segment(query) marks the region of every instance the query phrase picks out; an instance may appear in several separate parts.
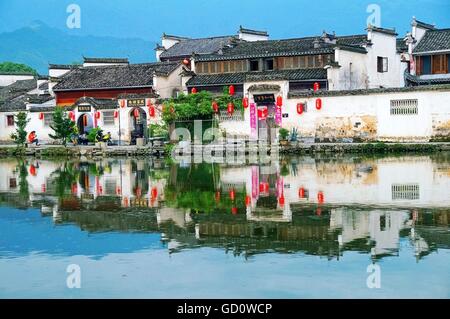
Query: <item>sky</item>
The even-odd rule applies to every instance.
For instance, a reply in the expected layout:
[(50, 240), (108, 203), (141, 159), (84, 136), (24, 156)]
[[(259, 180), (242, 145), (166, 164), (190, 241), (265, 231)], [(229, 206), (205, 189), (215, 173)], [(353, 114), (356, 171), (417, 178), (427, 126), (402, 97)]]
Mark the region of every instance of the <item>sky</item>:
[[(364, 33), (367, 18), (370, 14), (366, 12), (369, 4), (377, 4), (380, 8), (382, 27), (394, 27), (401, 36), (409, 30), (409, 24), (413, 15), (423, 22), (434, 23), (439, 27), (450, 27), (450, 0), (322, 0), (318, 1), (302, 0), (168, 0), (0, 0), (0, 32), (6, 32), (30, 25), (32, 21), (39, 20), (50, 26), (65, 30), (70, 34), (81, 35), (111, 36), (125, 38), (136, 37), (148, 40), (156, 40), (164, 33), (194, 37), (236, 34), (240, 24), (248, 28), (267, 30), (272, 38), (289, 38), (320, 34), (324, 30), (330, 32), (334, 31), (338, 34), (353, 34)], [(65, 25), (69, 15), (66, 11), (69, 4), (77, 4), (81, 10), (81, 29), (70, 29)]]

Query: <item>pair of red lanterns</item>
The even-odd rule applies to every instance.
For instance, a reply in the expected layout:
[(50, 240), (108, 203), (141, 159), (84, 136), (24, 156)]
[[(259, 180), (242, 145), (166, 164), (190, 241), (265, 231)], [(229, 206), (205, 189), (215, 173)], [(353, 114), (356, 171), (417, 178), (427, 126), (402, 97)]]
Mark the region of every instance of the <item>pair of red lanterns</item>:
[[(298, 103), (297, 106), (297, 113), (300, 115), (304, 113), (305, 109), (305, 103)], [(321, 110), (322, 108), (323, 102), (322, 104), (322, 99), (318, 98), (319, 99), (316, 99), (315, 105), (317, 110)]]

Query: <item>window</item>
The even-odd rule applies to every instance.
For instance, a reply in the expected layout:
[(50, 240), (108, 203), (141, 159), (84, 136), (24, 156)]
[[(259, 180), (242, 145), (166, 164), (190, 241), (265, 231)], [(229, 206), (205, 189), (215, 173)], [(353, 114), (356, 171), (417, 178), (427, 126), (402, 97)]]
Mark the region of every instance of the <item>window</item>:
[(447, 56), (445, 55), (435, 55), (433, 56), (432, 57), (432, 73), (435, 74), (444, 74), (448, 73), (447, 66)]
[(274, 60), (272, 59), (268, 59), (266, 60), (265, 61), (265, 70), (273, 70), (274, 68)]
[(15, 125), (14, 120), (14, 115), (7, 115), (7, 126), (13, 126)]
[(53, 123), (53, 114), (51, 113), (44, 113), (44, 126), (46, 127), (50, 127)]
[(114, 115), (114, 111), (103, 111), (103, 123), (105, 126), (108, 125), (114, 125), (115, 123)]
[(250, 63), (250, 71), (259, 71), (259, 60), (251, 60)]
[(17, 188), (17, 182), (16, 178), (10, 178), (9, 181), (9, 185), (10, 189), (14, 189)]
[(393, 115), (417, 115), (418, 113), (418, 100), (416, 99), (404, 99), (402, 100), (391, 100), (390, 103), (391, 103), (390, 108), (390, 114)]
[(378, 57), (377, 60), (377, 70), (379, 73), (383, 73), (388, 72), (388, 58), (386, 57)]
[(395, 200), (418, 200), (420, 197), (420, 191), (419, 184), (394, 184), (391, 186), (392, 192), (392, 199)]

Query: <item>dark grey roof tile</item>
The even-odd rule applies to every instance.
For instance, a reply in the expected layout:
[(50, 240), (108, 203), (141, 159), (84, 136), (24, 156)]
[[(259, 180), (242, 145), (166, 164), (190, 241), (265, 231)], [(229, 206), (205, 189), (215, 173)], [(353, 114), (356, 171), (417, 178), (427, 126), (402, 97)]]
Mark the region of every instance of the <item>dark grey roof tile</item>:
[(436, 30), (428, 30), (415, 48), (413, 53), (417, 54), (421, 53), (437, 51), (450, 51), (450, 29), (438, 29)]

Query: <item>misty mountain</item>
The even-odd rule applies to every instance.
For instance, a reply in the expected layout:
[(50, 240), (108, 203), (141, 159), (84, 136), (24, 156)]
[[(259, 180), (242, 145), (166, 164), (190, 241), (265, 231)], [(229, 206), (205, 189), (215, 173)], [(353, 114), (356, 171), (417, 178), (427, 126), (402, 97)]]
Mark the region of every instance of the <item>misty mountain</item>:
[(38, 21), (26, 27), (7, 33), (0, 33), (0, 62), (9, 61), (26, 64), (34, 68), (41, 74), (48, 74), (48, 64), (69, 64), (75, 62), (82, 62), (83, 56), (90, 57), (120, 57), (129, 58), (130, 62), (136, 63), (145, 62), (151, 62), (155, 60), (155, 54), (154, 50), (157, 40), (151, 41), (147, 41), (136, 38), (131, 38), (123, 39), (111, 37), (84, 36), (70, 35), (56, 28), (51, 28), (42, 22)]

